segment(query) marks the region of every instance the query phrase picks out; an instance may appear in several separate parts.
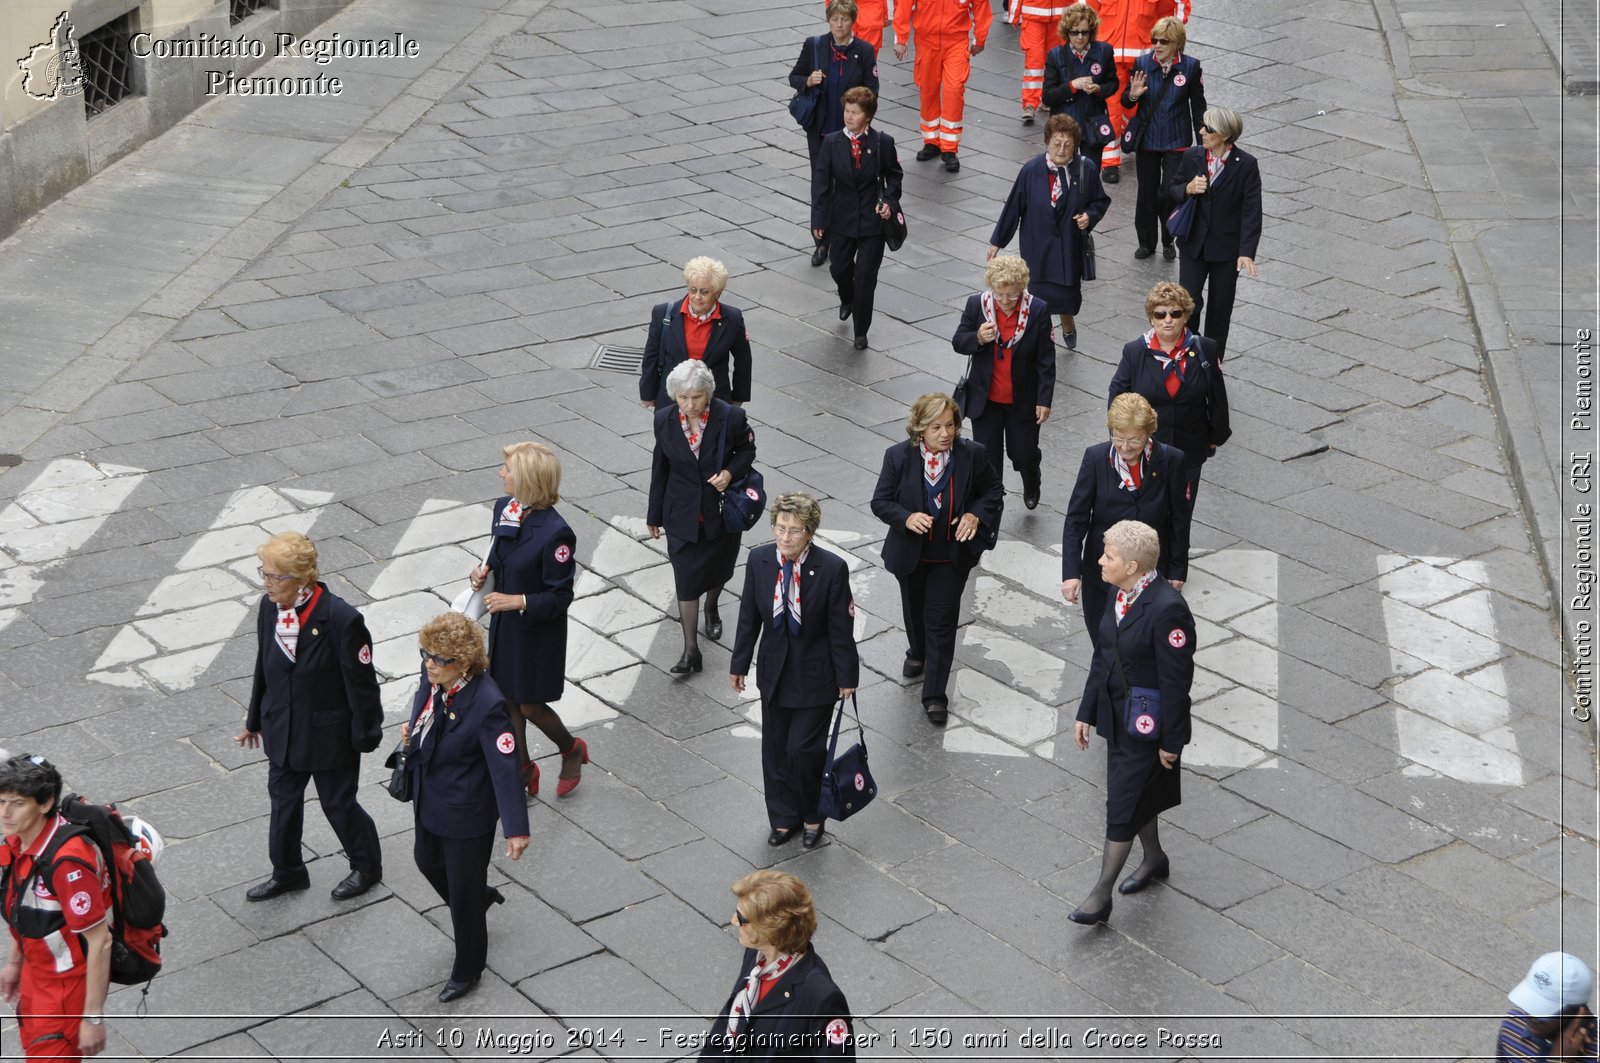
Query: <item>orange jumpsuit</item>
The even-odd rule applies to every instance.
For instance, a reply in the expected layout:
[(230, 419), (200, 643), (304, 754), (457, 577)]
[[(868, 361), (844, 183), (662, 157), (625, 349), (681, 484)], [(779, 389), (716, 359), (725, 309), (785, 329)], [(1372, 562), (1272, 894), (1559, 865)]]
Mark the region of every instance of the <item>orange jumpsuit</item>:
[(853, 30), (853, 35), (862, 39), (873, 47), (875, 54), (881, 54), (883, 29), (887, 20), (887, 0), (857, 0), (858, 14)]
[[(1177, 17), (1186, 24), (1192, 7), (1191, 0), (1086, 0), (1101, 18), (1096, 39), (1109, 43), (1113, 50), (1119, 82), (1125, 88), (1130, 82), (1134, 60), (1150, 50), (1150, 31), (1159, 19), (1169, 16)], [(1122, 106), (1119, 92), (1106, 99), (1114, 136), (1102, 150), (1101, 169), (1120, 166), (1121, 158), (1119, 146), (1121, 136), (1127, 126), (1128, 116)]]
[(1060, 19), (1070, 5), (1071, 0), (1009, 0), (1007, 11), (1007, 23), (1020, 26), (1020, 44), (1024, 59), (1021, 94), (1021, 101), (1024, 109), (1037, 110), (1041, 107), (1046, 57), (1051, 48), (1067, 43), (1059, 36), (1058, 30)]
[(920, 90), (921, 111), (920, 130), (925, 144), (936, 144), (944, 154), (957, 153), (962, 131), (965, 86), (970, 72), (969, 35), (979, 49), (985, 45), (993, 17), (989, 0), (897, 0), (893, 20), (896, 45), (905, 45), (915, 31), (914, 79)]

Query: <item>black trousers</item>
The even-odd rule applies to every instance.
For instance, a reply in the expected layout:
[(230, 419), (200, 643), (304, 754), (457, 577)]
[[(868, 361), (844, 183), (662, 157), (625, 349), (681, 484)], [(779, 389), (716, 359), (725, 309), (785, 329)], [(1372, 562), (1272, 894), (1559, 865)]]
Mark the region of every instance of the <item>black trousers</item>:
[(1136, 154), (1137, 189), (1134, 221), (1137, 239), (1141, 248), (1155, 249), (1158, 222), (1163, 245), (1172, 241), (1166, 225), (1166, 216), (1172, 207), (1166, 193), (1166, 187), (1176, 174), (1182, 155), (1181, 151), (1149, 151), (1141, 149)]
[[(1080, 589), (1080, 599), (1086, 627), (1096, 653), (1100, 647), (1100, 623), (1104, 616), (1112, 593), (1109, 587), (1102, 581), (1086, 574), (1081, 578)], [(1095, 561), (1085, 563), (1085, 567)]]
[(486, 912), (488, 904), (486, 877), (495, 839), (494, 833), (464, 839), (448, 838), (436, 834), (416, 823), (414, 838), (414, 857), (417, 868), (449, 907), (456, 950), (450, 979), (464, 982), (479, 978), (486, 964), (487, 948)]
[(381, 874), (382, 852), (375, 823), (357, 801), (359, 765), (308, 773), (269, 763), (267, 783), (270, 800), (269, 853), (275, 878), (285, 882), (303, 881), (308, 877), (301, 848), (304, 813), (304, 796), (308, 783), (314, 781), (323, 812), (343, 847), (352, 870)]
[(797, 827), (803, 823), (819, 823), (818, 806), (833, 704), (789, 708), (763, 698), (762, 713), (762, 761), (764, 794), (770, 825), (776, 829)]
[(854, 336), (867, 336), (871, 324), (878, 273), (885, 251), (885, 242), (882, 236), (848, 237), (830, 233), (830, 272), (838, 290), (840, 304), (853, 306)]
[(959, 618), (961, 599), (968, 575), (976, 563), (963, 544), (952, 543), (952, 560), (946, 563), (921, 563), (909, 574), (897, 577), (900, 584), (904, 624), (908, 638), (908, 657), (924, 660), (922, 699), (948, 701), (947, 688)]
[[(1205, 261), (1180, 254), (1179, 267), (1179, 282), (1194, 300), (1194, 309), (1188, 322), (1189, 329), (1216, 342), (1216, 356), (1219, 361), (1224, 358), (1238, 279), (1237, 258), (1221, 261)], [(1209, 280), (1210, 302), (1204, 300), (1202, 290)], [(1203, 307), (1206, 311), (1203, 329), (1200, 324)]]
[(1000, 404), (990, 401), (985, 403), (982, 413), (972, 421), (972, 437), (984, 447), (997, 475), (1004, 479), (1002, 441), (1014, 468), (1026, 479), (1039, 474), (1042, 454), (1038, 444), (1039, 432), (1034, 406), (1015, 403)]

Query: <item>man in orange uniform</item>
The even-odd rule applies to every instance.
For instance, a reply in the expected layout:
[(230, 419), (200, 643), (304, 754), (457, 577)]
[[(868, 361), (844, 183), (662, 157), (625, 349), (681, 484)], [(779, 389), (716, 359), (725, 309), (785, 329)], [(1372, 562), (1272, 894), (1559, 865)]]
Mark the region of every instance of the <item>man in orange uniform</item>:
[[(1174, 16), (1186, 24), (1192, 7), (1192, 0), (1086, 0), (1101, 18), (1097, 39), (1109, 43), (1113, 50), (1120, 85), (1129, 85), (1135, 60), (1150, 49), (1150, 33), (1156, 21), (1163, 17)], [(1121, 158), (1119, 143), (1129, 119), (1121, 103), (1120, 94), (1114, 92), (1106, 101), (1114, 135), (1102, 150), (1101, 177), (1104, 184), (1118, 183)]]
[(913, 29), (917, 37), (913, 77), (920, 90), (921, 112), (920, 128), (924, 145), (915, 158), (924, 162), (942, 154), (945, 170), (954, 173), (960, 170), (957, 154), (961, 137), (965, 89), (970, 70), (970, 58), (983, 51), (993, 18), (988, 0), (897, 0), (893, 20), (896, 59), (904, 58)]
[(853, 28), (853, 35), (871, 45), (875, 55), (880, 55), (883, 30), (887, 17), (887, 0), (857, 0), (858, 15)]
[(1020, 26), (1020, 44), (1024, 59), (1021, 95), (1023, 124), (1032, 125), (1042, 102), (1042, 93), (1047, 55), (1052, 48), (1066, 43), (1059, 35), (1059, 21), (1070, 5), (1070, 0), (1008, 0), (1007, 23)]

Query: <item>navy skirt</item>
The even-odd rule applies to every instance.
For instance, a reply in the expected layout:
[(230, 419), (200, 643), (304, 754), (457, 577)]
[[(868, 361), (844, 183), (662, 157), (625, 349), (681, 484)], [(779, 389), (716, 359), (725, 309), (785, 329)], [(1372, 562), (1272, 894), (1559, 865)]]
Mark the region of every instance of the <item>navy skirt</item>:
[[(678, 601), (689, 601), (697, 598), (713, 588), (725, 585), (731, 578), (738, 560), (742, 537), (726, 533), (713, 539), (682, 540), (668, 533), (668, 555), (672, 566)], [(714, 518), (720, 520), (720, 515), (712, 514)]]
[(1082, 299), (1081, 285), (1066, 286), (1042, 281), (1032, 281), (1029, 286), (1029, 292), (1046, 302), (1050, 314), (1074, 316), (1080, 311)]
[(1106, 784), (1107, 840), (1117, 842), (1133, 840), (1140, 828), (1161, 812), (1181, 804), (1181, 762), (1168, 770), (1160, 765), (1159, 743), (1124, 739), (1116, 744), (1108, 743)]

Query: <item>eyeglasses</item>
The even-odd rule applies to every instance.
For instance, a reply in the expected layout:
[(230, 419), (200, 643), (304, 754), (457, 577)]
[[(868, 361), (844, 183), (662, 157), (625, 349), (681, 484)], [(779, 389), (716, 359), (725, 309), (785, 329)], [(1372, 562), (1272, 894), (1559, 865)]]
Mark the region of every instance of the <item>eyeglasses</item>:
[(419, 649), (420, 659), (424, 662), (430, 662), (439, 667), (447, 667), (457, 662), (457, 658), (451, 657), (446, 657), (436, 654), (430, 652), (425, 649)]
[(1151, 45), (1162, 45), (1172, 43), (1172, 40), (1168, 38), (1159, 38), (1151, 37)]
[(1131, 438), (1121, 437), (1113, 435), (1109, 438), (1114, 445), (1120, 447), (1135, 447), (1142, 449), (1149, 443), (1149, 436)]
[(1157, 309), (1150, 313), (1150, 320), (1164, 320), (1185, 318), (1186, 314), (1182, 311), (1174, 309)]
[(778, 539), (785, 539), (803, 536), (808, 533), (804, 526), (792, 527), (774, 524), (773, 529), (774, 537)]
[(736, 908), (734, 913), (734, 917), (738, 925), (742, 927), (749, 925), (750, 921), (745, 915)]
[(1089, 36), (1091, 32), (1090, 30), (1085, 28), (1086, 29), (1072, 29), (1068, 31), (1068, 36)]
[(277, 585), (295, 580), (297, 577), (290, 575), (282, 575), (269, 573), (262, 567), (258, 566), (258, 575), (267, 584)]

